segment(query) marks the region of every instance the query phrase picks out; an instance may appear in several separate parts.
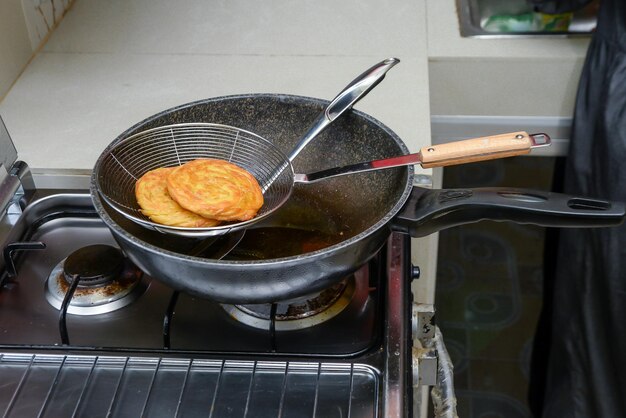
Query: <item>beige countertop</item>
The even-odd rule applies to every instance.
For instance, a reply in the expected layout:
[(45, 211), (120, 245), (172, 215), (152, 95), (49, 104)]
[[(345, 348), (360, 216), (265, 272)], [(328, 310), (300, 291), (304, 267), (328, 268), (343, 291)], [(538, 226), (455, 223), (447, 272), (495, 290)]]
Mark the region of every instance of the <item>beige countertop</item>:
[(381, 2), (337, 2), (325, 0), (295, 2), (280, 0), (252, 4), (244, 0), (208, 4), (200, 0), (173, 2), (162, 0), (111, 1), (77, 0), (42, 50), (38, 53), (0, 104), (0, 112), (22, 159), (34, 169), (76, 168), (91, 169), (102, 149), (124, 130), (143, 119), (168, 108), (204, 98), (243, 93), (284, 93), (331, 99), (349, 82), (368, 67), (390, 56), (402, 59), (384, 81), (355, 107), (375, 117), (395, 131), (412, 149), (430, 142), (425, 7), (424, 3), (393, 0)]

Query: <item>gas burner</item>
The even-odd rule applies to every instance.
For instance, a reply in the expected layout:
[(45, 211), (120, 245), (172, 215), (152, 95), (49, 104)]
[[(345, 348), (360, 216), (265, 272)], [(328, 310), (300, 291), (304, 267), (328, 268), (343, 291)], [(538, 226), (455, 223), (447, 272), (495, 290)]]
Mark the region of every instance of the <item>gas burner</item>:
[(108, 245), (91, 245), (78, 249), (55, 266), (46, 281), (45, 292), (47, 301), (57, 309), (61, 309), (64, 297), (75, 277), (80, 280), (69, 305), (67, 312), (71, 314), (82, 315), (93, 315), (111, 312), (126, 306), (138, 298), (145, 290), (147, 286), (142, 279), (143, 273), (135, 265), (125, 258), (119, 249)]
[(340, 313), (349, 305), (355, 295), (356, 285), (355, 277), (351, 276), (330, 288), (317, 293), (293, 300), (278, 302), (274, 304), (224, 305), (221, 306), (234, 318), (240, 322), (253, 327), (266, 330), (270, 327), (270, 320), (273, 315), (275, 331), (287, 331), (308, 328), (326, 322)]

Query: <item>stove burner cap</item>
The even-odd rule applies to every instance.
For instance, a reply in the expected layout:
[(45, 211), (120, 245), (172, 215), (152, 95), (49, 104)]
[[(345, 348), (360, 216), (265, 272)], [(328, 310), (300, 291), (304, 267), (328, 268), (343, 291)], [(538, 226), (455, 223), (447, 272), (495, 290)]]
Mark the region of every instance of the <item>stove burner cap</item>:
[(124, 258), (120, 250), (111, 246), (98, 244), (80, 248), (67, 257), (63, 269), (68, 283), (71, 283), (72, 278), (78, 276), (80, 279), (79, 286), (95, 286), (110, 282), (116, 278), (119, 277), (124, 267)]
[(95, 315), (111, 312), (126, 306), (134, 301), (147, 289), (149, 280), (145, 278), (141, 270), (129, 260), (125, 258), (121, 250), (109, 245), (90, 245), (77, 250), (61, 261), (53, 268), (45, 283), (45, 295), (48, 302), (57, 309), (61, 309), (64, 298), (75, 278), (79, 279), (67, 310), (68, 314), (85, 315)]
[(221, 304), (222, 308), (234, 319), (244, 324), (260, 329), (268, 330), (272, 315), (274, 320), (275, 331), (286, 331), (303, 329), (318, 325), (335, 317), (345, 309), (356, 299), (362, 304), (367, 297), (369, 289), (366, 272), (360, 271), (327, 289), (317, 293), (292, 300), (275, 303), (273, 309), (271, 304), (235, 305)]

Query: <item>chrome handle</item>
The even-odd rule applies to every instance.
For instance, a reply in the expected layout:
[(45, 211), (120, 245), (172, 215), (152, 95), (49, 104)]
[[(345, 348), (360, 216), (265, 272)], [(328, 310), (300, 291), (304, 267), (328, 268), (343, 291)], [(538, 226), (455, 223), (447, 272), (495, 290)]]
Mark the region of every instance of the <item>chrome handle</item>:
[(337, 118), (361, 99), (378, 84), (382, 81), (387, 71), (401, 61), (396, 58), (389, 58), (371, 67), (356, 78), (341, 91), (331, 102), (314, 122), (309, 129), (300, 139), (291, 152), (288, 158), (291, 163), (307, 144), (318, 135)]

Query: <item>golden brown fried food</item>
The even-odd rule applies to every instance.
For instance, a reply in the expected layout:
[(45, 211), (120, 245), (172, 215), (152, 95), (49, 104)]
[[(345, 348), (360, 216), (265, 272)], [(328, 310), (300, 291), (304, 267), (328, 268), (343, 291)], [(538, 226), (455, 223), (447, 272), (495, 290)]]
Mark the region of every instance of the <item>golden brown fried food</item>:
[(245, 221), (254, 217), (263, 204), (263, 195), (258, 182), (248, 171), (236, 165), (223, 160), (207, 159), (194, 160), (174, 169), (167, 178), (167, 188), (170, 196), (184, 208), (205, 217), (225, 221)]
[(212, 219), (208, 219), (183, 208), (171, 198), (167, 191), (166, 177), (174, 170), (174, 166), (169, 168), (160, 168), (146, 172), (136, 183), (135, 188), (135, 193), (138, 204), (142, 208), (141, 212), (155, 222), (165, 225), (185, 227), (210, 227), (218, 225), (219, 221)]

